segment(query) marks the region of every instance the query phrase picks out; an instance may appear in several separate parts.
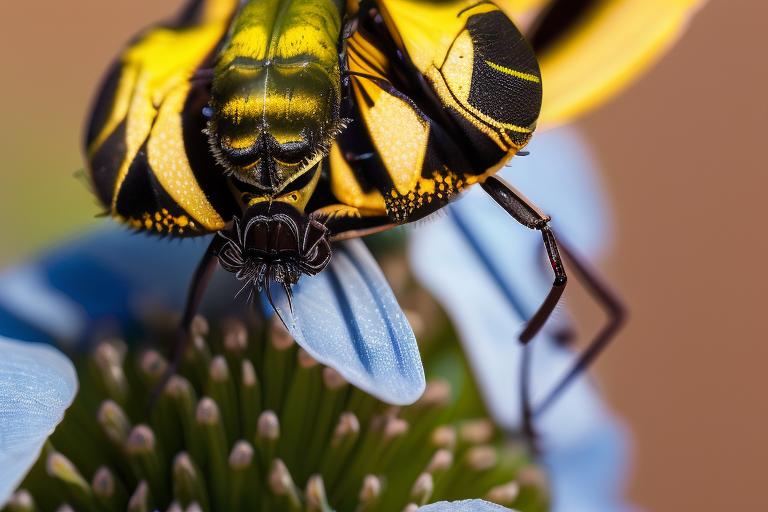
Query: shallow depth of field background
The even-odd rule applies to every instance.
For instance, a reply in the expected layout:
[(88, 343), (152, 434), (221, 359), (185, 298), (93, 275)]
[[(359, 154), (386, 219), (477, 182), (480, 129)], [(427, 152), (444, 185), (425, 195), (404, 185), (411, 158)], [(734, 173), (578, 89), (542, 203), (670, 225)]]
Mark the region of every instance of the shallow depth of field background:
[[(766, 61), (768, 4), (757, 0), (713, 0), (698, 14), (682, 40), (650, 74), (617, 99), (578, 123), (588, 138), (600, 165), (615, 214), (616, 233), (611, 253), (601, 267), (630, 304), (630, 323), (596, 365), (595, 374), (611, 405), (625, 418), (635, 436), (635, 464), (628, 497), (643, 508), (661, 512), (768, 511), (768, 496), (764, 489), (768, 476), (768, 335), (766, 195), (768, 191), (768, 166), (763, 156), (768, 142), (768, 65)], [(40, 1), (0, 3), (0, 267), (5, 267), (95, 221), (95, 201), (72, 174), (82, 167), (79, 143), (84, 117), (96, 85), (121, 45), (141, 28), (173, 13), (184, 0)], [(601, 315), (577, 284), (565, 293), (584, 330), (597, 329)]]

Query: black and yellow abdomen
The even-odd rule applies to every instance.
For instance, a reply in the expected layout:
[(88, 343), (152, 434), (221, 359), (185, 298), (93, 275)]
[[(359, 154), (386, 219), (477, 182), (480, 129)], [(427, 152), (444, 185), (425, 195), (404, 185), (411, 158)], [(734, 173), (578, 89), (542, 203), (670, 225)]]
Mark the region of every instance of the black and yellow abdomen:
[(270, 193), (275, 193), (313, 167), (327, 154), (333, 139), (339, 130), (340, 78), (337, 45), (341, 23), (340, 12), (330, 0), (255, 0), (243, 5), (217, 57), (210, 104), (211, 118), (208, 128), (210, 146), (221, 166), (238, 179)]
[(541, 77), (534, 53), (512, 21), (492, 2), (473, 0), (367, 0), (345, 3), (341, 0), (193, 0), (177, 23), (148, 29), (124, 50), (99, 96), (86, 139), (89, 168), (96, 193), (110, 214), (139, 229), (177, 236), (191, 236), (219, 231), (255, 205), (282, 202), (295, 209), (296, 215), (319, 219), (337, 239), (420, 219), (454, 200), (461, 191), (490, 177), (528, 142), (535, 127), (542, 100)]
[[(337, 45), (342, 15), (330, 0), (205, 0), (195, 1), (172, 23), (150, 28), (134, 39), (118, 58), (99, 93), (86, 135), (86, 155), (95, 193), (111, 215), (136, 228), (161, 234), (191, 236), (214, 232), (226, 226), (234, 216), (240, 216), (251, 200), (285, 200), (301, 211), (316, 185), (320, 160), (326, 155), (339, 128), (339, 69)], [(300, 190), (282, 190), (291, 184)], [(315, 174), (302, 179), (310, 169)]]

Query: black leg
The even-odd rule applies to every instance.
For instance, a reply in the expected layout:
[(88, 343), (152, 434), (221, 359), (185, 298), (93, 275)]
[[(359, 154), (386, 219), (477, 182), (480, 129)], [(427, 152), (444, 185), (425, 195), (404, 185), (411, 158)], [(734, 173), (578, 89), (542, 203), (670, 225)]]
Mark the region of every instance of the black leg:
[(149, 407), (151, 408), (170, 377), (177, 371), (183, 358), (189, 338), (191, 324), (197, 312), (204, 293), (217, 265), (219, 251), (227, 240), (217, 234), (210, 243), (194, 274), (188, 293), (181, 321), (175, 336), (167, 368), (163, 376), (153, 391)]
[(532, 423), (533, 413), (530, 396), (530, 383), (531, 353), (532, 347), (528, 344), (523, 344), (522, 349), (522, 356), (520, 366), (521, 405), (522, 407), (522, 433), (524, 437), (528, 442), (533, 451), (537, 453), (539, 452), (537, 439), (537, 435)]
[(606, 281), (583, 259), (572, 250), (567, 243), (560, 241), (560, 247), (571, 267), (589, 292), (601, 306), (605, 309), (608, 316), (608, 322), (581, 354), (568, 372), (552, 390), (532, 411), (532, 417), (543, 413), (571, 383), (575, 378), (587, 369), (613, 338), (626, 320), (626, 308), (618, 295)]
[(579, 357), (570, 370), (538, 405), (532, 405), (530, 397), (530, 365), (531, 355), (528, 343), (542, 327), (551, 314), (564, 290), (567, 277), (559, 254), (558, 245), (551, 229), (548, 225), (550, 218), (544, 214), (509, 184), (497, 177), (490, 177), (483, 185), (484, 190), (516, 220), (527, 227), (541, 231), (549, 260), (555, 274), (553, 286), (544, 302), (528, 323), (519, 340), (524, 344), (523, 355), (521, 361), (521, 385), (523, 417), (523, 432), (535, 448), (536, 444), (536, 436), (532, 423), (533, 417), (544, 412), (572, 382), (579, 375), (584, 372), (613, 338), (625, 320), (626, 310), (618, 296), (596, 271), (565, 244), (561, 242), (559, 246), (580, 279), (591, 294), (606, 311), (609, 317), (608, 322)]
[(520, 341), (526, 344), (536, 335), (546, 322), (557, 304), (565, 289), (567, 278), (554, 235), (549, 225), (550, 217), (541, 212), (520, 193), (505, 181), (495, 176), (491, 176), (482, 185), (483, 189), (518, 222), (528, 228), (541, 231), (544, 243), (555, 277), (551, 290), (537, 311), (529, 321), (520, 336)]
[(534, 450), (537, 450), (536, 434), (532, 422), (535, 413), (530, 398), (530, 363), (532, 354), (528, 342), (538, 333), (552, 313), (564, 291), (567, 282), (567, 278), (554, 235), (549, 225), (550, 218), (537, 208), (512, 186), (496, 176), (491, 176), (482, 185), (483, 189), (518, 222), (527, 227), (541, 232), (547, 254), (555, 276), (552, 287), (544, 301), (525, 327), (519, 338), (524, 346), (521, 361), (521, 399), (523, 418), (523, 433)]

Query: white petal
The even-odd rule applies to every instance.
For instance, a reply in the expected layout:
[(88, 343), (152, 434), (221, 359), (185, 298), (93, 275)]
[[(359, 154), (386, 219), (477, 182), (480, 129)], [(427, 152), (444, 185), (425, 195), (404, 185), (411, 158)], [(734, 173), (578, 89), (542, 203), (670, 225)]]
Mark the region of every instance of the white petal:
[(71, 361), (50, 345), (35, 343), (27, 343), (0, 337), (0, 507), (2, 507), (36, 460), (46, 439), (62, 419), (65, 409), (71, 405), (78, 388), (77, 376)]
[(402, 405), (414, 403), (424, 391), (425, 379), (417, 344), (413, 333), (378, 265), (361, 240), (357, 239), (335, 245), (330, 264), (318, 276), (303, 276), (294, 288), (293, 301), (294, 314), (290, 311), (284, 293), (279, 285), (272, 285), (271, 292), (278, 312), (296, 341), (317, 360), (335, 369), (352, 384), (388, 403)]

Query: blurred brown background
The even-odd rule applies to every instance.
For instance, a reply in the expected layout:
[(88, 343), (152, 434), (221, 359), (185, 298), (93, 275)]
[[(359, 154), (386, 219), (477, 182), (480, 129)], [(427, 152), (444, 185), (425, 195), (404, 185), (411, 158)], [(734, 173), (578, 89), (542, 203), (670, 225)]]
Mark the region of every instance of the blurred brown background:
[[(768, 353), (765, 255), (768, 249), (764, 195), (768, 192), (768, 169), (762, 157), (768, 136), (768, 67), (766, 63), (768, 4), (760, 0), (714, 0), (701, 11), (680, 43), (652, 72), (620, 97), (579, 123), (590, 139), (608, 185), (617, 220), (614, 248), (604, 269), (631, 306), (630, 324), (598, 363), (596, 373), (613, 407), (623, 415), (635, 436), (636, 462), (628, 495), (638, 506), (662, 512), (768, 511), (768, 496), (762, 487), (768, 479)], [(1, 2), (0, 13), (0, 266), (5, 266), (93, 221), (96, 209), (90, 195), (71, 175), (82, 167), (79, 146), (83, 118), (100, 75), (122, 44), (140, 28), (174, 12), (183, 0), (73, 1), (41, 0), (34, 2)], [(591, 327), (600, 317), (576, 286), (569, 301)]]

